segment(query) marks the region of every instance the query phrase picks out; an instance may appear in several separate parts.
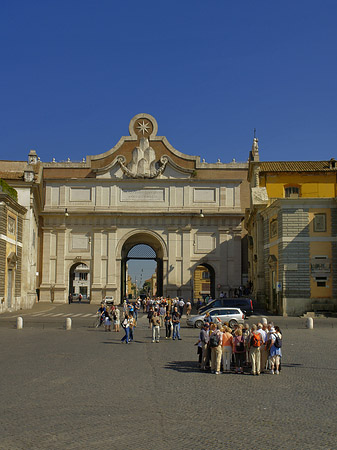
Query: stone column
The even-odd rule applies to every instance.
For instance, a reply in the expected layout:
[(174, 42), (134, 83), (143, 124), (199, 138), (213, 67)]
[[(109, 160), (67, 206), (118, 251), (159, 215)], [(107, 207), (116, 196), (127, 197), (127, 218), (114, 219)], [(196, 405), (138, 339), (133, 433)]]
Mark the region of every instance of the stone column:
[(43, 228), (43, 249), (42, 262), (42, 266), (40, 270), (42, 269), (42, 279), (40, 287), (40, 302), (50, 302), (50, 257), (51, 235), (51, 228)]
[(191, 232), (192, 228), (191, 225), (187, 225), (182, 228), (183, 235), (182, 250), (182, 260), (183, 264), (182, 271), (182, 281), (180, 289), (182, 297), (186, 300), (191, 297), (191, 284), (190, 282), (192, 274), (191, 273), (191, 253), (192, 249), (191, 236)]
[(65, 259), (66, 231), (65, 227), (61, 227), (57, 229), (57, 241), (56, 264), (56, 278), (54, 298), (54, 302), (63, 303), (67, 302), (67, 289), (65, 285)]
[(240, 286), (241, 282), (241, 236), (240, 232), (236, 231), (231, 231), (230, 234), (228, 244), (228, 283), (231, 288), (236, 288)]
[(164, 264), (163, 270), (164, 276), (163, 283), (167, 290), (166, 294), (171, 297), (175, 297), (177, 294), (177, 283), (176, 260), (176, 252), (177, 246), (176, 242), (177, 236), (177, 227), (168, 227), (168, 241), (167, 245), (168, 249), (168, 259), (166, 263), (166, 269)]
[(117, 299), (117, 291), (116, 260), (116, 256), (117, 234), (117, 227), (110, 227), (108, 230), (108, 275), (106, 288), (107, 292), (107, 295), (113, 295), (116, 301)]
[(92, 261), (93, 265), (92, 272), (92, 287), (91, 298), (93, 303), (100, 303), (102, 300), (102, 288), (103, 288), (102, 284), (101, 261), (102, 250), (101, 247), (101, 239), (102, 229), (94, 229), (93, 232), (92, 255)]
[(216, 281), (216, 285), (220, 284), (220, 288), (217, 288), (220, 292), (228, 289), (228, 233), (229, 229), (226, 227), (218, 227), (219, 235), (219, 249), (220, 265), (220, 269), (218, 274), (218, 278)]

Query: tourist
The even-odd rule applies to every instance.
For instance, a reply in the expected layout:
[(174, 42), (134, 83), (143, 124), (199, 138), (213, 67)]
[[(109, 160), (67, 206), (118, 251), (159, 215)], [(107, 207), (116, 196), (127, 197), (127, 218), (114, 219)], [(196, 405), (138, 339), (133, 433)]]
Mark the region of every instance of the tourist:
[(169, 311), (167, 311), (165, 316), (164, 319), (166, 334), (166, 339), (170, 339), (171, 337), (173, 325), (172, 323), (172, 319)]
[(111, 332), (111, 319), (109, 311), (106, 308), (105, 311), (103, 312), (104, 324), (106, 333), (107, 331)]
[(209, 325), (208, 323), (204, 323), (204, 325), (199, 335), (199, 339), (202, 346), (201, 370), (206, 370), (206, 369), (209, 365), (208, 351), (209, 333)]
[(270, 343), (271, 341), (270, 350), (270, 359), (271, 369), (270, 373), (278, 375), (280, 373), (279, 371), (280, 361), (282, 354), (281, 348), (282, 344), (282, 334), (280, 328), (276, 325), (275, 328), (271, 328), (270, 333)]
[(160, 333), (160, 318), (157, 312), (154, 312), (154, 313), (151, 319), (152, 327), (152, 340), (153, 344), (155, 342), (159, 343)]
[(260, 368), (262, 373), (265, 373), (269, 354), (269, 350), (267, 348), (266, 350), (267, 333), (265, 330), (267, 328), (265, 325), (265, 329), (262, 323), (258, 323), (257, 326), (257, 334), (258, 332), (261, 336), (262, 342), (260, 349)]
[(257, 329), (257, 325), (253, 324), (251, 328), (251, 337), (249, 343), (250, 355), (252, 367), (252, 375), (260, 375), (261, 361), (260, 349), (263, 342), (261, 334), (259, 333)]
[(212, 324), (212, 331), (209, 337), (209, 345), (211, 349), (211, 373), (216, 374), (220, 374), (221, 361), (222, 353), (222, 334), (221, 330), (222, 326), (221, 324)]
[(178, 302), (180, 316), (182, 317), (183, 315), (184, 307), (185, 303), (183, 299), (181, 298)]
[(129, 317), (127, 313), (126, 312), (125, 317), (122, 323), (122, 326), (125, 332), (125, 334), (121, 340), (121, 342), (126, 342), (126, 344), (129, 344)]
[(166, 308), (164, 302), (162, 302), (159, 309), (160, 326), (163, 327), (164, 325), (164, 319), (166, 312)]
[(186, 315), (188, 318), (191, 313), (192, 307), (190, 300), (188, 300), (186, 304)]
[(239, 327), (237, 327), (234, 333), (233, 348), (234, 359), (235, 365), (235, 369), (236, 373), (240, 373), (243, 374), (243, 367), (245, 356), (245, 352), (244, 339), (242, 335), (242, 329)]
[(180, 339), (181, 341), (180, 332), (180, 315), (177, 307), (174, 307), (174, 311), (172, 315), (173, 329), (173, 336), (172, 338), (174, 341), (177, 337), (179, 341)]
[(114, 305), (113, 316), (114, 332), (119, 332), (120, 330), (120, 312), (117, 306), (115, 307)]
[(136, 323), (135, 318), (134, 318), (132, 313), (130, 313), (129, 316), (129, 340), (131, 343), (134, 339), (134, 329), (136, 325)]
[(231, 329), (227, 326), (226, 325), (223, 327), (222, 344), (222, 355), (223, 369), (223, 373), (227, 373), (230, 372), (231, 368), (232, 353), (233, 343), (233, 337), (231, 333)]
[(104, 314), (106, 309), (103, 303), (101, 303), (100, 307), (97, 311), (96, 313), (99, 314), (100, 319), (99, 324), (99, 326), (101, 326), (104, 320), (105, 315)]

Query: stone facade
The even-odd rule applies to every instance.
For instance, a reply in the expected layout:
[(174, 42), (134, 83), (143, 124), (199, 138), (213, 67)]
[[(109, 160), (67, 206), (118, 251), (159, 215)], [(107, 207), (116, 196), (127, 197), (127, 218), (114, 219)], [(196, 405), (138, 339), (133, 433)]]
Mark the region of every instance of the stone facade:
[(8, 194), (0, 193), (0, 283), (0, 312), (7, 310), (19, 309), (23, 305), (22, 284), (22, 272), (23, 268), (22, 251), (23, 243), (22, 236), (23, 218), (26, 210), (14, 200)]
[[(198, 265), (202, 264), (211, 269), (213, 297), (242, 285), (242, 266), (241, 241), (245, 233), (242, 227), (243, 214), (248, 205), (249, 189), (247, 178), (248, 163), (221, 163), (209, 164), (197, 157), (184, 154), (172, 147), (166, 138), (157, 135), (158, 128), (156, 120), (148, 114), (139, 114), (132, 119), (129, 126), (129, 136), (123, 136), (112, 149), (98, 155), (91, 155), (81, 162), (41, 162), (34, 151), (29, 154), (28, 165), (13, 163), (13, 167), (20, 168), (21, 174), (12, 184), (17, 188), (23, 204), (28, 206), (29, 216), (23, 234), (30, 243), (34, 232), (39, 246), (38, 257), (33, 271), (37, 273), (36, 286), (39, 290), (40, 301), (67, 302), (71, 288), (71, 274), (79, 264), (85, 264), (90, 270), (90, 300), (98, 304), (105, 295), (113, 296), (119, 303), (126, 294), (127, 266), (128, 253), (137, 244), (148, 244), (155, 252), (157, 264), (157, 295), (193, 297), (193, 275)], [(33, 272), (24, 271), (23, 276), (27, 292), (31, 292), (34, 284), (30, 282)], [(31, 246), (23, 249), (24, 258), (28, 259)]]
[[(337, 206), (335, 198), (336, 180), (336, 166), (328, 161), (292, 162), (260, 162), (258, 158), (254, 161), (251, 153), (248, 178), (251, 184), (251, 206), (246, 212), (245, 226), (248, 232), (249, 250), (249, 279), (253, 287), (253, 295), (260, 305), (266, 307), (269, 311), (288, 315), (297, 315), (309, 311), (337, 312), (336, 245), (337, 225)], [(258, 195), (262, 188), (264, 192)]]

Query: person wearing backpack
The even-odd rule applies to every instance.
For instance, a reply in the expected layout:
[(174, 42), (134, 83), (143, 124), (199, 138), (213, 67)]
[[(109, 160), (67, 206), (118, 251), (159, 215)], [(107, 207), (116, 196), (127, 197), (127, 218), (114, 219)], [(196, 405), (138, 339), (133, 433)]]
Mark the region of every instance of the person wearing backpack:
[(221, 361), (222, 353), (222, 331), (221, 333), (222, 324), (218, 324), (216, 328), (214, 330), (210, 335), (209, 340), (209, 345), (211, 349), (211, 373), (220, 374)]
[(261, 346), (263, 343), (261, 335), (257, 330), (257, 327), (254, 323), (251, 328), (251, 335), (249, 343), (250, 355), (250, 357), (252, 365), (252, 375), (260, 375), (260, 367), (261, 357), (260, 352)]
[(270, 373), (273, 374), (279, 374), (280, 359), (282, 355), (282, 349), (281, 351), (282, 343), (282, 334), (280, 328), (276, 325), (275, 328), (271, 328), (270, 333), (270, 339), (271, 343), (270, 350), (270, 357), (271, 369)]

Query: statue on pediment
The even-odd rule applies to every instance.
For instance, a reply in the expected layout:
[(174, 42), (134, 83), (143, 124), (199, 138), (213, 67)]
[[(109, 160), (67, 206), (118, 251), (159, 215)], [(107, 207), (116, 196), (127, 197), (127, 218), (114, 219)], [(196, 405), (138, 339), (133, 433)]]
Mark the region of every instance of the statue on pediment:
[(134, 149), (132, 153), (132, 158), (129, 164), (125, 166), (125, 158), (122, 156), (118, 156), (117, 160), (120, 165), (123, 172), (126, 176), (134, 178), (154, 178), (162, 174), (165, 168), (168, 161), (168, 157), (162, 156), (160, 160), (160, 166), (156, 159), (156, 155), (154, 150), (150, 146), (148, 138), (144, 137), (140, 139), (140, 145)]

